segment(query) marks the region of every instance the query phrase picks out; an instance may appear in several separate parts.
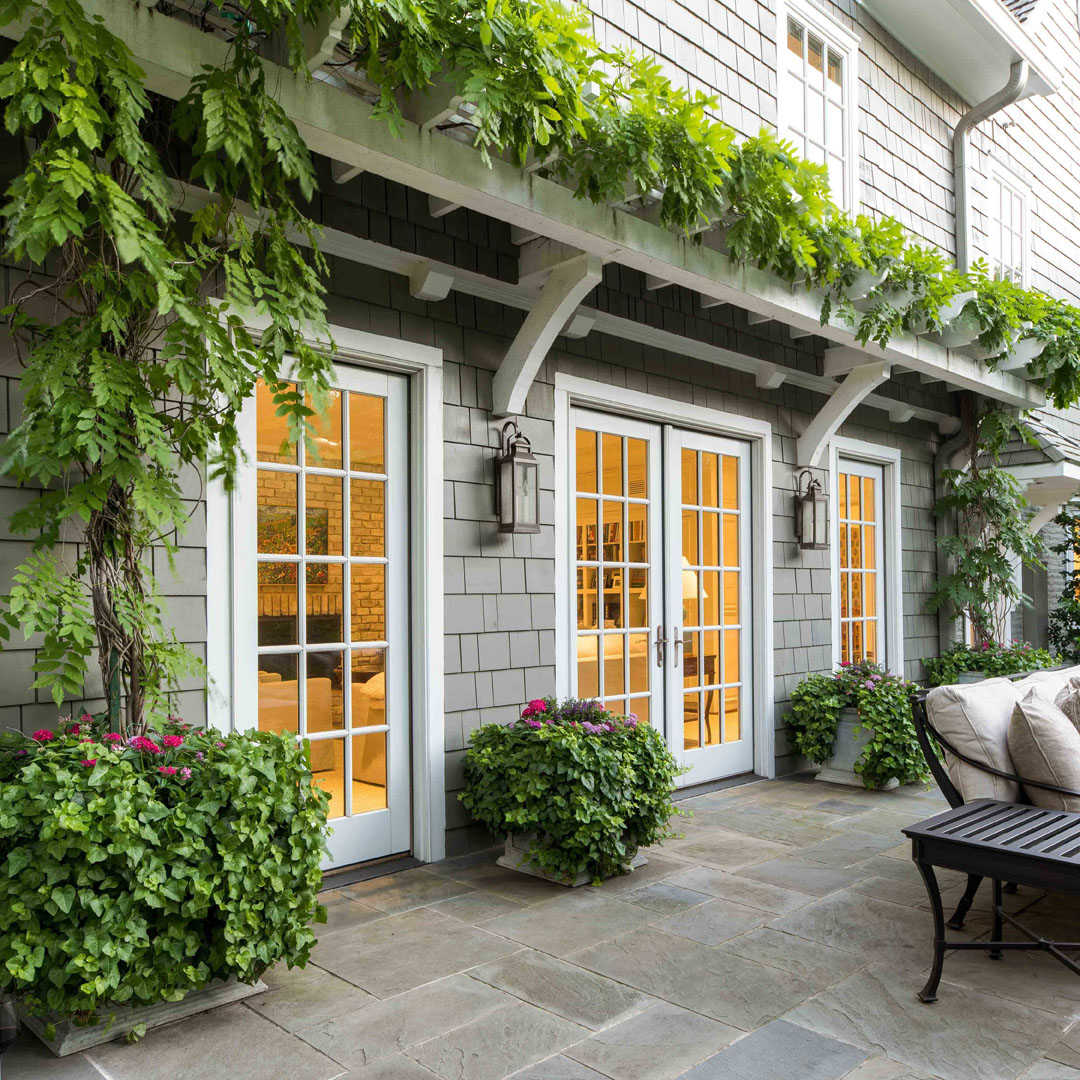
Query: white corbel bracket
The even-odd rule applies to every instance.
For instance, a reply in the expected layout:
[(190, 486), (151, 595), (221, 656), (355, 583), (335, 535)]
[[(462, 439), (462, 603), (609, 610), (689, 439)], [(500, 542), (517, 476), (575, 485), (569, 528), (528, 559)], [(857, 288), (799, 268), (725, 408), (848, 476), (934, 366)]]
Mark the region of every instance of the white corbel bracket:
[(335, 15), (327, 11), (313, 26), (305, 27), (302, 33), (305, 57), (309, 71), (314, 72), (333, 57), (335, 47), (340, 43), (351, 14), (351, 6), (343, 5)]
[(331, 162), (331, 172), (334, 182), (338, 184), (343, 184), (348, 182), (361, 175), (364, 170), (358, 166), (352, 166), (336, 160)]
[(446, 299), (454, 283), (454, 275), (433, 268), (428, 260), (421, 260), (415, 264), (409, 275), (410, 283), (410, 294), (413, 298), (428, 301), (440, 301)]
[(523, 413), (527, 393), (549, 349), (584, 297), (602, 280), (603, 262), (598, 256), (583, 254), (553, 269), (536, 303), (526, 318), (495, 374), (493, 382), (493, 412), (496, 417)]
[(878, 386), (889, 379), (891, 368), (887, 362), (875, 361), (852, 369), (812, 420), (797, 443), (797, 463), (799, 467), (816, 467), (820, 465), (830, 439), (859, 404)]

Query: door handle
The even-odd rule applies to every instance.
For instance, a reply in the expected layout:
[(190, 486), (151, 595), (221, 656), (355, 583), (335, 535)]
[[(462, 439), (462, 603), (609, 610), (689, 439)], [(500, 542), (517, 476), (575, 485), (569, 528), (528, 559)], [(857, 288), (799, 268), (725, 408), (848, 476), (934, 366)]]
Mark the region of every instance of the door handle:
[(665, 648), (668, 639), (663, 636), (663, 626), (658, 624), (656, 631), (656, 663), (658, 667), (663, 667), (665, 659)]
[(679, 627), (673, 627), (672, 635), (672, 639), (674, 666), (677, 670), (680, 662), (680, 655), (679, 651), (683, 644), (681, 631)]

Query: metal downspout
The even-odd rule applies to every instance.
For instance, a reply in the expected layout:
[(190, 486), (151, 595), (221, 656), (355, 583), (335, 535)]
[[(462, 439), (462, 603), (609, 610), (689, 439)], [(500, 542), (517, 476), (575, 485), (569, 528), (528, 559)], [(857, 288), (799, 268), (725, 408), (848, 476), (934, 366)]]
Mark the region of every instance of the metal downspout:
[(967, 272), (971, 263), (971, 245), (970, 184), (968, 172), (969, 133), (981, 122), (1016, 101), (1026, 89), (1029, 76), (1029, 63), (1025, 60), (1017, 60), (1011, 65), (1009, 81), (1004, 88), (971, 109), (960, 119), (954, 131), (952, 140), (956, 234), (956, 263), (961, 272)]

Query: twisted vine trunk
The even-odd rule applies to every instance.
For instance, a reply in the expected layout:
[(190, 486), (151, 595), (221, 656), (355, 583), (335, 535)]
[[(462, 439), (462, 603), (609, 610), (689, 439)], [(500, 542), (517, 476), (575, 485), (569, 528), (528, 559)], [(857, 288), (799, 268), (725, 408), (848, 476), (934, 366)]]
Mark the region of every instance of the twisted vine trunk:
[[(99, 653), (99, 663), (111, 721), (125, 737), (144, 733), (146, 724), (143, 675), (145, 643), (141, 630), (120, 612), (126, 606), (130, 611), (132, 598), (142, 599), (145, 595), (143, 549), (136, 539), (135, 510), (131, 503), (129, 491), (113, 483), (104, 506), (91, 513), (86, 532), (89, 560), (90, 587)], [(122, 697), (122, 687), (126, 692), (126, 709)]]

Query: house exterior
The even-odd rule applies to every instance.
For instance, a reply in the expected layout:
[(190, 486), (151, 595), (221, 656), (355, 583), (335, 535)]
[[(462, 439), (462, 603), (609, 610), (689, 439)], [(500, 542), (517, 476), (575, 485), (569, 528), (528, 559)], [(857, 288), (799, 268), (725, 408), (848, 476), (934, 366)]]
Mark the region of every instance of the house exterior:
[[(659, 229), (641, 206), (595, 207), (541, 176), (479, 155), (422, 114), (395, 140), (362, 100), (326, 76), (289, 99), (318, 158), (321, 182), (315, 210), (332, 270), (328, 311), (337, 347), (335, 392), (311, 448), (281, 455), (282, 433), (264, 396), (251, 401), (241, 421), (249, 462), (234, 494), (187, 476), (192, 515), (173, 568), (154, 554), (175, 631), (206, 659), (213, 683), (181, 686), (175, 709), (190, 721), (309, 734), (316, 778), (332, 792), (334, 866), (405, 853), (427, 861), (486, 844), (459, 805), (463, 758), (473, 728), (515, 720), (524, 702), (547, 694), (597, 696), (662, 728), (693, 785), (797, 770), (783, 720), (791, 690), (805, 675), (868, 656), (916, 680), (954, 632), (925, 608), (938, 570), (935, 479), (957, 449), (957, 389), (973, 389), (1038, 416), (1048, 442), (1080, 439), (1080, 416), (1054, 413), (1022, 370), (991, 373), (965, 352), (915, 338), (862, 350), (840, 324), (821, 327), (814, 299), (728, 262), (718, 247)], [(655, 52), (677, 83), (720, 96), (720, 117), (745, 136), (771, 125), (829, 168), (837, 198), (852, 212), (894, 215), (920, 238), (1057, 296), (1080, 302), (1080, 28), (1075, 0), (592, 0), (594, 30), (601, 43)], [(110, 2), (97, 5), (132, 45), (157, 92), (172, 93), (187, 57), (217, 40), (183, 20), (183, 4), (156, 15)], [(505, 422), (513, 418), (539, 463), (539, 532), (501, 533), (494, 506), (495, 464)], [(0, 652), (0, 723), (29, 732), (56, 718), (53, 703), (32, 693), (33, 639)], [(1042, 484), (1046, 520), (1080, 488), (1080, 465), (1040, 452), (1016, 461), (1024, 483)], [(796, 483), (806, 468), (828, 495), (828, 546), (804, 550), (794, 532)], [(952, 136), (963, 116), (1013, 81), (1016, 99), (973, 127), (958, 196)], [(19, 419), (18, 358), (4, 341), (0, 419), (8, 431)], [(0, 578), (9, 579), (29, 542), (0, 533)], [(4, 515), (36, 493), (7, 487), (0, 495)], [(78, 706), (101, 705), (93, 675)], [(4, 266), (5, 292), (25, 272)]]

